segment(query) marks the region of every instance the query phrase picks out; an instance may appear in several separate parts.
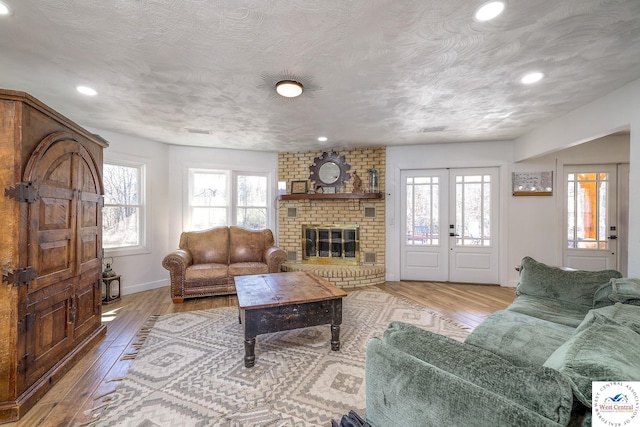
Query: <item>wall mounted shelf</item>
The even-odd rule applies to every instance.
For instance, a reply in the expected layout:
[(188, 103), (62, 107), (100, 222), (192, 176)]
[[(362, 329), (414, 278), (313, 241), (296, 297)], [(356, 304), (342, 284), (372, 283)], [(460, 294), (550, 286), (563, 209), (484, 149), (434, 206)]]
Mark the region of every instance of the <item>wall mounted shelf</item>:
[(279, 200), (296, 200), (311, 199), (315, 200), (324, 199), (383, 199), (383, 193), (346, 193), (324, 194), (308, 193), (306, 194), (284, 194), (279, 196)]

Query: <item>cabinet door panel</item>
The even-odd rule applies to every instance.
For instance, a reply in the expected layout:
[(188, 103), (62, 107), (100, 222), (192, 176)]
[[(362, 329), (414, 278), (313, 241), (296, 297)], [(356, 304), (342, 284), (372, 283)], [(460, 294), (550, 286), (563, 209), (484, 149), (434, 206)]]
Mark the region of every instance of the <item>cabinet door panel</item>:
[[(73, 331), (71, 327), (70, 316), (73, 302), (74, 284), (69, 282), (62, 290), (56, 293), (46, 292), (47, 295), (27, 307), (26, 336), (26, 354), (24, 363), (26, 386), (30, 385), (50, 369), (67, 353), (72, 340)], [(59, 286), (51, 286), (52, 290)]]

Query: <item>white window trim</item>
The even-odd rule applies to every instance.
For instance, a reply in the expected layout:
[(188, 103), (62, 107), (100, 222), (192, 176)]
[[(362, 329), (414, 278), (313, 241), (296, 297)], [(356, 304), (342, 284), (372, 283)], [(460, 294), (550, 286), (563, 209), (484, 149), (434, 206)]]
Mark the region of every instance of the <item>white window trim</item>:
[(116, 257), (143, 254), (151, 253), (149, 240), (148, 225), (150, 222), (149, 214), (150, 210), (147, 206), (148, 195), (150, 190), (148, 185), (147, 174), (148, 159), (141, 157), (119, 154), (109, 156), (105, 156), (104, 163), (105, 164), (140, 168), (140, 192), (139, 196), (140, 208), (140, 222), (139, 226), (140, 240), (140, 244), (135, 246), (111, 248), (104, 248), (105, 257)]

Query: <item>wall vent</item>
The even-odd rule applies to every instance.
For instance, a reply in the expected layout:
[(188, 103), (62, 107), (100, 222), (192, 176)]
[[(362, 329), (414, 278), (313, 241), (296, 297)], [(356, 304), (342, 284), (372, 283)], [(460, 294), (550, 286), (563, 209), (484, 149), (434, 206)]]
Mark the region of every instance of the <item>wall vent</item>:
[(446, 128), (446, 126), (433, 126), (431, 127), (425, 127), (420, 129), (420, 133), (443, 132)]
[(375, 264), (376, 262), (376, 253), (374, 253), (368, 252), (370, 253), (365, 252), (364, 255), (364, 263), (369, 264)]
[(205, 129), (187, 128), (186, 127), (187, 132), (193, 134), (200, 134), (209, 135), (213, 132), (211, 130)]
[(364, 217), (367, 218), (376, 218), (376, 207), (372, 206), (368, 206), (370, 207), (364, 207)]
[(287, 217), (290, 218), (297, 218), (297, 207), (288, 207), (287, 210)]
[(286, 251), (287, 259), (287, 261), (297, 261), (297, 251), (288, 250), (290, 251)]

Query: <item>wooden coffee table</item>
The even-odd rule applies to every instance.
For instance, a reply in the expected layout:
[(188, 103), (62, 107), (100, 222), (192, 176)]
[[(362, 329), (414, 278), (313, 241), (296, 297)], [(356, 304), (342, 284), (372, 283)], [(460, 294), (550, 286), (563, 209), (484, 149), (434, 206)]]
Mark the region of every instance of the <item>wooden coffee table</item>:
[(348, 295), (341, 289), (336, 287), (326, 280), (312, 273), (306, 272), (287, 272), (279, 273), (243, 276), (235, 276), (235, 283), (239, 305), (240, 322), (244, 325), (245, 351), (244, 363), (247, 368), (255, 365), (255, 345), (256, 335), (326, 324), (331, 324), (331, 350), (338, 351), (340, 347), (339, 335), (342, 318), (342, 298)]

